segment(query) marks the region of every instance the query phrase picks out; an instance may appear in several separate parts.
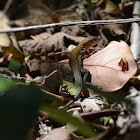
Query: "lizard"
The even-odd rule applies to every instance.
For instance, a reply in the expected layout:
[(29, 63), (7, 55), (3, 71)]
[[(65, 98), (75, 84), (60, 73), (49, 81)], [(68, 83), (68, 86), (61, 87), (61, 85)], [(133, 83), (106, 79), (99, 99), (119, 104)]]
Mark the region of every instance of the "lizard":
[[(77, 91), (74, 97), (74, 99), (70, 100), (67, 104), (62, 107), (61, 108), (61, 109), (65, 109), (69, 106), (76, 100), (81, 96), (81, 93), (84, 82), (81, 75), (81, 70), (83, 69), (82, 56), (86, 50), (87, 50), (91, 47), (95, 45), (98, 45), (96, 44), (100, 41), (99, 40), (98, 38), (93, 38), (91, 39), (87, 38), (85, 39), (80, 43), (71, 51), (69, 59), (69, 64), (73, 72), (74, 77), (76, 85), (77, 85)], [(95, 86), (94, 84), (93, 86)]]

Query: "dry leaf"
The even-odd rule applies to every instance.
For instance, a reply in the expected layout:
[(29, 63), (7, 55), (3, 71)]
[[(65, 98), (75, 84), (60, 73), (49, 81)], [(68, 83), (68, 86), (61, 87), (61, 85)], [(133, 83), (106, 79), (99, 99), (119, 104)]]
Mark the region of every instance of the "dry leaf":
[(1, 65), (0, 70), (0, 75), (2, 75), (7, 78), (12, 79), (10, 78), (15, 78), (16, 77), (15, 73), (10, 71), (7, 67), (2, 67)]
[(57, 128), (53, 130), (47, 135), (43, 138), (40, 140), (67, 140), (67, 133), (65, 128)]
[(44, 60), (35, 58), (33, 58), (30, 56), (26, 57), (25, 56), (25, 61), (27, 65), (29, 68), (30, 72), (38, 72), (42, 74), (40, 75), (45, 75), (49, 74), (54, 71), (57, 67), (57, 62), (48, 62)]
[(63, 80), (62, 73), (60, 71), (56, 70), (53, 71), (53, 72), (48, 75), (41, 76), (37, 76), (37, 77), (33, 79), (33, 82), (37, 84), (37, 85), (42, 87), (43, 89), (49, 91), (47, 92), (51, 92), (57, 94), (58, 94), (60, 90), (60, 86), (62, 86)]
[[(123, 87), (128, 80), (137, 72), (137, 66), (133, 57), (133, 55), (128, 45), (123, 41), (117, 42), (118, 41), (113, 41), (109, 43), (107, 47), (89, 57), (89, 58), (84, 60), (84, 67), (89, 70), (92, 76), (92, 83), (99, 86), (100, 87), (104, 90), (109, 91), (114, 91), (119, 89)], [(126, 62), (129, 68), (129, 69), (122, 71), (122, 67), (118, 66), (118, 63), (122, 54), (125, 61), (127, 61), (122, 63), (125, 63), (122, 65), (126, 65)], [(124, 61), (124, 59), (122, 60)]]
[(54, 93), (58, 94), (60, 89), (61, 84), (62, 86), (63, 79), (62, 75), (60, 71), (54, 70), (56, 71), (54, 71), (50, 74), (48, 76), (44, 76), (44, 79), (41, 85), (42, 85), (43, 89), (44, 89), (53, 93)]
[[(10, 28), (8, 25), (9, 20), (8, 19), (6, 15), (1, 11), (0, 12), (0, 29), (6, 29)], [(2, 33), (4, 34), (0, 34), (0, 46), (8, 47), (9, 46), (11, 42), (9, 37), (7, 33)]]
[(11, 45), (7, 47), (3, 47), (2, 49), (4, 50), (4, 53), (11, 53), (12, 54), (12, 58), (17, 61), (19, 62), (23, 62), (24, 58), (24, 55), (20, 52), (12, 45)]
[[(101, 20), (112, 20), (125, 18), (125, 16), (119, 8), (119, 7), (112, 2), (108, 0), (102, 0), (104, 1), (98, 0), (99, 1), (99, 5), (97, 6), (96, 7), (93, 13), (94, 15), (94, 19)], [(118, 40), (124, 40), (128, 39), (127, 32), (127, 24), (111, 24), (107, 25), (100, 26), (101, 28), (101, 30), (98, 29), (104, 40), (105, 42), (107, 39), (112, 41), (113, 39)]]
[[(1, 34), (0, 35), (0, 46), (5, 47), (9, 47), (11, 43), (20, 53), (22, 51), (20, 50), (17, 42), (16, 37), (14, 33), (3, 33)], [(8, 18), (4, 12), (0, 11), (0, 29), (10, 29), (11, 27), (9, 25), (10, 22)]]
[(36, 38), (35, 40), (30, 40), (20, 41), (19, 43), (23, 50), (25, 56), (27, 56), (25, 59), (25, 61), (29, 68), (30, 72), (34, 72), (38, 71), (43, 75), (47, 73), (49, 74), (51, 72), (56, 69), (56, 64), (57, 66), (56, 59), (61, 60), (65, 58), (67, 58), (67, 47), (71, 44), (76, 44), (82, 41), (86, 37), (74, 37), (66, 34), (62, 32), (60, 32), (53, 35), (51, 35), (45, 38), (45, 36), (41, 36), (40, 38)]
[(7, 34), (5, 32), (4, 34), (0, 34), (0, 46), (9, 46), (10, 44), (10, 40)]
[(41, 36), (41, 37), (34, 39), (36, 40), (31, 40), (19, 41), (20, 46), (23, 50), (25, 56), (32, 55), (41, 56), (39, 57), (44, 57), (46, 58), (48, 53), (64, 51), (68, 49), (67, 48), (70, 44), (75, 43), (75, 44), (80, 42), (85, 38), (83, 37), (74, 37), (69, 35), (62, 32), (58, 32), (60, 33), (54, 33), (56, 34), (52, 35), (47, 34), (45, 38), (45, 36)]
[(73, 36), (77, 37), (75, 36), (89, 37), (91, 36), (89, 33), (82, 29), (78, 26), (63, 26), (61, 30), (63, 32), (69, 35)]
[(12, 54), (8, 53), (9, 54), (4, 54), (0, 59), (0, 65), (6, 65), (10, 60), (12, 56)]
[[(13, 54), (12, 58), (18, 61), (22, 62), (24, 57), (20, 49), (19, 50), (19, 46), (17, 42), (16, 37), (14, 33), (2, 33), (4, 34), (0, 34), (0, 45), (4, 51), (4, 53), (11, 53)], [(10, 29), (9, 22), (9, 20), (7, 16), (1, 11), (0, 12), (0, 29)]]
[(101, 110), (100, 109), (99, 105), (95, 102), (95, 99), (89, 99), (87, 98), (83, 100), (81, 104), (83, 111), (84, 112), (89, 112), (97, 110)]

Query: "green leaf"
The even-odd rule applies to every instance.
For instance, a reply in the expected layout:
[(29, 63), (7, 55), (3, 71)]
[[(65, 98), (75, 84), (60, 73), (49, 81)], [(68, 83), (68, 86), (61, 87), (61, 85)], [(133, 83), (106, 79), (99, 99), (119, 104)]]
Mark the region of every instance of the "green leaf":
[(77, 91), (77, 88), (75, 84), (67, 81), (63, 81), (63, 87), (66, 87), (67, 91), (72, 95), (76, 95)]
[(29, 86), (21, 85), (17, 85), (12, 88), (11, 88), (3, 94), (0, 97), (0, 113), (1, 111), (0, 120), (0, 139), (3, 140), (23, 140), (27, 139), (25, 138), (33, 124), (35, 119), (37, 116), (36, 112), (40, 104), (41, 98), (41, 93), (40, 89), (36, 86)]
[(11, 80), (7, 80), (5, 77), (1, 76), (0, 77), (0, 93), (7, 90), (12, 87), (15, 86), (15, 82), (14, 82)]
[(52, 115), (52, 119), (56, 120), (62, 123), (70, 123), (77, 127), (79, 132), (83, 135), (88, 137), (92, 137), (96, 135), (95, 131), (88, 126), (85, 122), (83, 122), (79, 119), (75, 117), (73, 117), (68, 113), (62, 110), (58, 110), (57, 108), (50, 106), (41, 106), (40, 109), (44, 111), (45, 111), (51, 115)]
[(104, 122), (104, 126), (106, 126), (109, 121), (111, 118), (112, 117), (105, 117), (103, 118)]
[(46, 94), (47, 92), (46, 90), (46, 93), (42, 91), (41, 93), (42, 97), (42, 105), (45, 106), (51, 103), (55, 103), (54, 102), (59, 105), (62, 105), (62, 102), (61, 102), (56, 98), (48, 94)]
[(12, 72), (18, 73), (21, 67), (21, 63), (18, 62), (13, 59), (11, 59), (9, 65), (8, 66), (9, 70), (14, 71)]
[(88, 88), (94, 91), (94, 93), (98, 94), (104, 97), (105, 99), (106, 97), (107, 102), (109, 103), (122, 102), (120, 101), (124, 100), (125, 95), (126, 97), (126, 92), (125, 92), (121, 90), (120, 90), (113, 92), (108, 91), (104, 91), (92, 85), (91, 83), (85, 82), (87, 87)]
[(102, 109), (101, 107), (102, 111), (104, 109), (108, 109), (112, 106), (109, 104), (103, 104)]
[[(78, 127), (74, 125), (71, 123), (67, 123), (66, 127), (67, 129), (67, 137), (71, 136), (69, 135), (71, 134), (76, 131), (77, 131)], [(73, 116), (79, 119), (83, 122), (84, 122), (80, 115), (78, 111), (76, 111), (78, 110), (74, 111), (72, 116)]]

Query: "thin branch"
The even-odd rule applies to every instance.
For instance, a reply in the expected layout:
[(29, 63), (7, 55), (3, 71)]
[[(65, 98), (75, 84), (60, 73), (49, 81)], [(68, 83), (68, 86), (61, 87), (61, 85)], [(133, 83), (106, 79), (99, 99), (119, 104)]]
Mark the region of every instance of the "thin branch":
[(0, 33), (4, 33), (15, 32), (21, 31), (32, 30), (38, 29), (49, 28), (55, 27), (66, 26), (70, 26), (79, 25), (77, 26), (84, 25), (97, 25), (101, 24), (99, 25), (106, 24), (114, 24), (129, 23), (136, 22), (140, 22), (140, 18), (128, 18), (130, 19), (125, 19), (109, 20), (101, 20), (87, 21), (77, 22), (61, 23), (56, 23), (41, 25), (30, 26), (24, 27), (18, 27), (10, 29), (4, 29), (0, 30)]
[(80, 115), (83, 119), (92, 120), (98, 119), (102, 117), (106, 117), (115, 115), (119, 115), (121, 111), (117, 109), (105, 109), (103, 110), (90, 112), (84, 113), (80, 113)]
[(9, 8), (10, 7), (13, 0), (8, 0), (6, 3), (5, 8), (4, 6), (3, 12), (6, 14)]

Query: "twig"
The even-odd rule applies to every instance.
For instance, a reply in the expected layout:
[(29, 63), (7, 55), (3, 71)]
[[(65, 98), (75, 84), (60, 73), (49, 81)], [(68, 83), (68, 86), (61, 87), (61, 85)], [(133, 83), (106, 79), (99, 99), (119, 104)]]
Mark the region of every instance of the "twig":
[(121, 111), (117, 109), (105, 109), (103, 110), (90, 112), (84, 113), (80, 113), (80, 116), (85, 119), (89, 120), (93, 120), (103, 117), (111, 116), (115, 115), (119, 115)]
[(10, 7), (13, 0), (8, 0), (6, 3), (5, 8), (4, 6), (3, 12), (6, 14), (9, 8)]
[(109, 20), (101, 20), (87, 21), (77, 22), (61, 23), (56, 23), (41, 25), (30, 26), (24, 27), (18, 27), (10, 29), (4, 29), (0, 30), (0, 33), (4, 33), (15, 32), (21, 31), (32, 30), (37, 29), (50, 28), (55, 27), (66, 26), (70, 26), (79, 25), (77, 26), (84, 25), (97, 25), (101, 24), (99, 25), (106, 24), (114, 24), (129, 23), (136, 22), (140, 22), (140, 18), (127, 18), (129, 19), (125, 19)]
[(62, 96), (54, 94), (48, 91), (44, 90), (42, 90), (42, 91), (51, 96), (57, 99), (62, 102), (64, 102), (64, 98)]
[(35, 126), (39, 124), (40, 122), (45, 120), (48, 119), (49, 114), (45, 112), (40, 110), (41, 111), (38, 111), (39, 114), (43, 116), (43, 117), (34, 124)]

